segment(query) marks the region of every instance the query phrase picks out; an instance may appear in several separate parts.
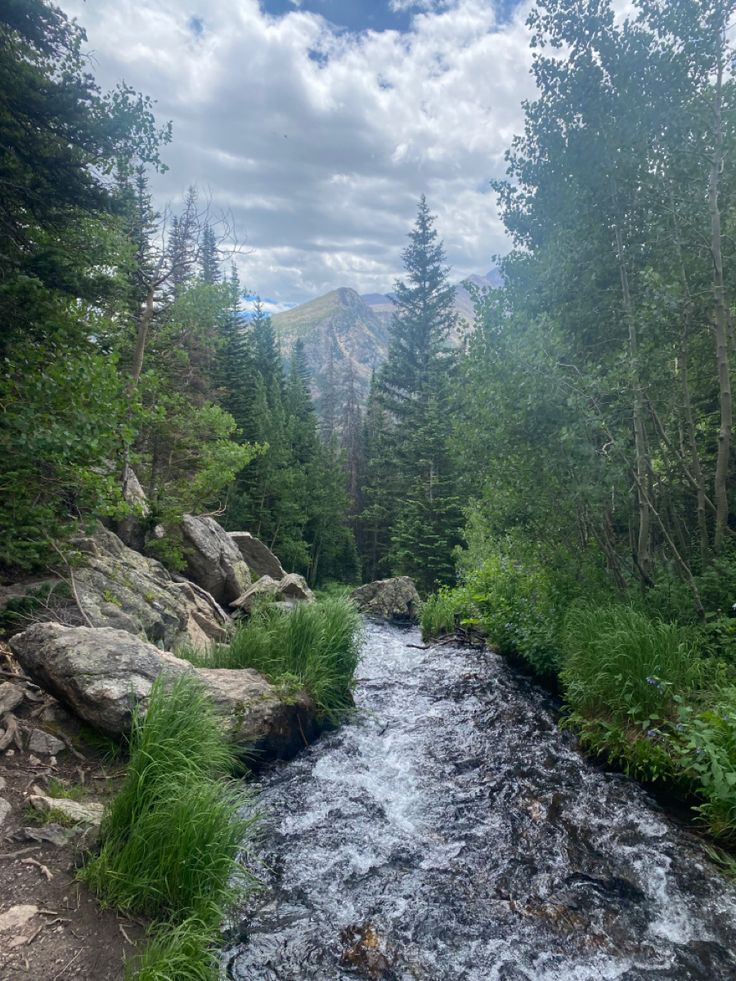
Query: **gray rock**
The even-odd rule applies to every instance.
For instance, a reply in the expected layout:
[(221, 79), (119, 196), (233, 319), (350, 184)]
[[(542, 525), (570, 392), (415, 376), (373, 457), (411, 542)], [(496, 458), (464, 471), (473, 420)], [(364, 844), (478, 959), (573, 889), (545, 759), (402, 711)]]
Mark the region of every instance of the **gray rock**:
[(131, 509), (131, 513), (117, 524), (117, 534), (126, 545), (137, 550), (141, 550), (145, 547), (146, 534), (143, 520), (150, 515), (150, 507), (144, 491), (133, 469), (126, 464), (123, 474), (123, 498)]
[(64, 827), (54, 822), (37, 827), (23, 827), (13, 836), (16, 841), (30, 841), (42, 844), (49, 844), (59, 847), (65, 847), (75, 836), (75, 829)]
[(264, 543), (248, 532), (230, 532), (229, 536), (238, 548), (252, 575), (257, 577), (268, 576), (277, 581), (283, 578), (286, 574), (278, 558)]
[(0, 828), (4, 824), (10, 814), (12, 810), (11, 804), (4, 798), (0, 798)]
[(162, 564), (127, 547), (116, 535), (100, 526), (93, 535), (75, 540), (75, 545), (84, 555), (84, 566), (74, 572), (76, 589), (82, 606), (92, 625), (123, 630), (170, 648), (185, 642), (204, 650), (212, 641), (225, 641), (232, 630), (230, 618), (214, 599), (202, 589), (182, 578), (175, 579)]
[(277, 581), (269, 576), (263, 576), (259, 579), (235, 601), (229, 605), (246, 613), (252, 612), (254, 606), (260, 598), (269, 598), (283, 608), (287, 605), (291, 609), (299, 602), (313, 603), (315, 599), (304, 578), (297, 574), (287, 574)]
[(315, 601), (314, 595), (308, 586), (303, 576), (294, 573), (283, 576), (279, 583), (279, 594), (285, 599), (291, 599), (311, 603)]
[(19, 685), (11, 682), (5, 682), (0, 685), (0, 719), (8, 712), (11, 712), (20, 705), (24, 698), (23, 688)]
[(39, 754), (50, 755), (55, 755), (65, 750), (67, 746), (61, 740), (41, 729), (33, 729), (29, 738), (27, 748), (30, 752)]
[(227, 604), (237, 599), (251, 584), (250, 572), (237, 546), (227, 533), (213, 518), (184, 515), (181, 523), (184, 556), (187, 564), (186, 575), (213, 596), (218, 603)]
[(240, 597), (230, 604), (230, 606), (248, 613), (252, 612), (253, 607), (260, 598), (275, 598), (279, 595), (279, 582), (267, 575), (264, 575), (245, 591)]
[(413, 582), (409, 577), (397, 577), (366, 584), (353, 591), (352, 598), (360, 610), (372, 616), (392, 620), (414, 622), (417, 618), (420, 605), (420, 598)]
[(96, 802), (80, 802), (63, 798), (54, 798), (43, 795), (29, 795), (28, 802), (33, 808), (41, 813), (48, 813), (52, 811), (58, 811), (71, 821), (96, 827), (100, 826), (104, 811), (104, 805)]
[(320, 731), (314, 705), (305, 693), (283, 700), (274, 686), (255, 670), (197, 669), (187, 662), (123, 631), (103, 628), (67, 627), (52, 622), (35, 625), (12, 639), (11, 649), (27, 673), (90, 725), (113, 736), (120, 736), (128, 732), (135, 707), (139, 704), (144, 708), (154, 680), (160, 675), (172, 679), (182, 674), (193, 674), (200, 679), (222, 712), (226, 725), (249, 759), (253, 754), (262, 759), (289, 758)]

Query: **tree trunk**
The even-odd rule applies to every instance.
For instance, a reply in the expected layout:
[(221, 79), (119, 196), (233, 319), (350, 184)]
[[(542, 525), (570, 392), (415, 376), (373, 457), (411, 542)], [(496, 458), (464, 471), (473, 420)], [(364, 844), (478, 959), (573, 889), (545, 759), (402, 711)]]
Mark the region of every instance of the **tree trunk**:
[(638, 349), (638, 340), (620, 224), (617, 219), (615, 226), (616, 252), (622, 292), (623, 309), (628, 331), (629, 363), (633, 394), (633, 421), (635, 448), (635, 464), (638, 510), (638, 531), (636, 551), (636, 565), (643, 582), (651, 582), (651, 518), (648, 491), (651, 485), (651, 470), (644, 421), (644, 402), (640, 371)]
[(141, 376), (147, 342), (154, 311), (154, 289), (150, 288), (139, 313), (137, 333), (131, 370), (130, 389), (134, 390), (137, 386)]
[(711, 224), (711, 249), (713, 264), (714, 321), (719, 394), (720, 423), (718, 439), (714, 491), (714, 500), (716, 508), (714, 539), (714, 546), (717, 552), (722, 547), (728, 522), (728, 478), (733, 420), (729, 354), (729, 313), (727, 305), (723, 271), (721, 219), (719, 200), (720, 180), (724, 164), (724, 142), (722, 116), (723, 63), (721, 58), (717, 69), (713, 101), (714, 127), (714, 143), (709, 182), (709, 204)]

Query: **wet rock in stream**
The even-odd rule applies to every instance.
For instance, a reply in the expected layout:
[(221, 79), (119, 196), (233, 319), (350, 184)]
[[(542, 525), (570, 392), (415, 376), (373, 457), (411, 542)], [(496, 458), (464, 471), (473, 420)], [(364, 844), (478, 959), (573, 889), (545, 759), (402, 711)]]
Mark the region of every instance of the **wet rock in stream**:
[(260, 808), (267, 813), (257, 862), (264, 887), (243, 911), (244, 929), (222, 956), (227, 976), (238, 981), (332, 981), (357, 977), (436, 981), (567, 981), (663, 979), (705, 981), (736, 978), (736, 889), (710, 862), (699, 840), (668, 817), (643, 789), (621, 775), (602, 772), (579, 755), (572, 737), (556, 728), (552, 701), (494, 654), (452, 647), (415, 648), (417, 633), (370, 622), (356, 692), (359, 713), (355, 720), (322, 738), (296, 760), (271, 767), (260, 776)]

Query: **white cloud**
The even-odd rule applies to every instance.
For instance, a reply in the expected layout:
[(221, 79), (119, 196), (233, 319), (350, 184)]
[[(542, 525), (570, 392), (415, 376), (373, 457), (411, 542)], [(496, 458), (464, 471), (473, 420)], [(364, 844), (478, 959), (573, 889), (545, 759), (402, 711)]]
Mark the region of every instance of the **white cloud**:
[(108, 87), (120, 78), (156, 98), (159, 118), (174, 120), (174, 142), (164, 151), (171, 170), (154, 185), (161, 201), (174, 200), (193, 182), (212, 197), (214, 206), (231, 211), (248, 252), (239, 259), (243, 281), (278, 304), (300, 301), (343, 284), (364, 292), (389, 289), (400, 270), (400, 257), (420, 193), (426, 193), (458, 277), (488, 269), (492, 254), (507, 248), (488, 181), (504, 172), (503, 153), (522, 122), (520, 101), (533, 93), (524, 10), (498, 26), (491, 0), (463, 0), (410, 6), (418, 9), (410, 32), (340, 33), (317, 15), (298, 8), (278, 19), (264, 14), (255, 0), (211, 0), (201, 8), (192, 0), (99, 0), (94, 5), (72, 0), (64, 5), (86, 26), (100, 82)]

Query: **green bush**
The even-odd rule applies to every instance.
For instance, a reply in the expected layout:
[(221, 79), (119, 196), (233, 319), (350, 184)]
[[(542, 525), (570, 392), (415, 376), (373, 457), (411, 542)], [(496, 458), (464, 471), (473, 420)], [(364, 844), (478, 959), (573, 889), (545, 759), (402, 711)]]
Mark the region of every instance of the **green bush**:
[(517, 654), (537, 673), (544, 676), (554, 674), (558, 666), (559, 603), (551, 579), (542, 568), (523, 565), (500, 554), (490, 558), (467, 579), (466, 589), (468, 601), (478, 610), (478, 622), (490, 641), (503, 653)]
[[(253, 828), (253, 819), (239, 816), (245, 795), (227, 779), (235, 767), (234, 753), (214, 707), (196, 679), (184, 675), (167, 689), (159, 679), (152, 689), (147, 713), (134, 715), (130, 743), (130, 761), (123, 787), (108, 809), (101, 828), (101, 850), (79, 873), (104, 903), (132, 913), (139, 913), (164, 921), (172, 933), (156, 932), (152, 950), (144, 956), (145, 978), (217, 978), (217, 973), (206, 973), (210, 948), (224, 915), (249, 878), (237, 857)], [(167, 974), (162, 965), (168, 963), (173, 973)], [(187, 944), (176, 947), (183, 937)]]
[(216, 645), (205, 655), (185, 648), (180, 654), (199, 666), (237, 669), (252, 668), (262, 673), (272, 682), (279, 683), (286, 680), (291, 689), (295, 684), (306, 689), (314, 700), (321, 715), (336, 724), (352, 707), (353, 680), (359, 657), (360, 637), (360, 616), (353, 604), (345, 597), (336, 597), (313, 604), (299, 604), (293, 611), (285, 611), (264, 605), (256, 609), (249, 619), (241, 623), (229, 644)]
[(697, 809), (712, 833), (721, 838), (736, 842), (736, 687), (729, 687), (719, 690), (714, 706), (698, 712), (688, 705), (681, 709), (682, 749), (681, 763), (687, 772), (697, 783), (699, 795), (703, 798), (703, 802)]

